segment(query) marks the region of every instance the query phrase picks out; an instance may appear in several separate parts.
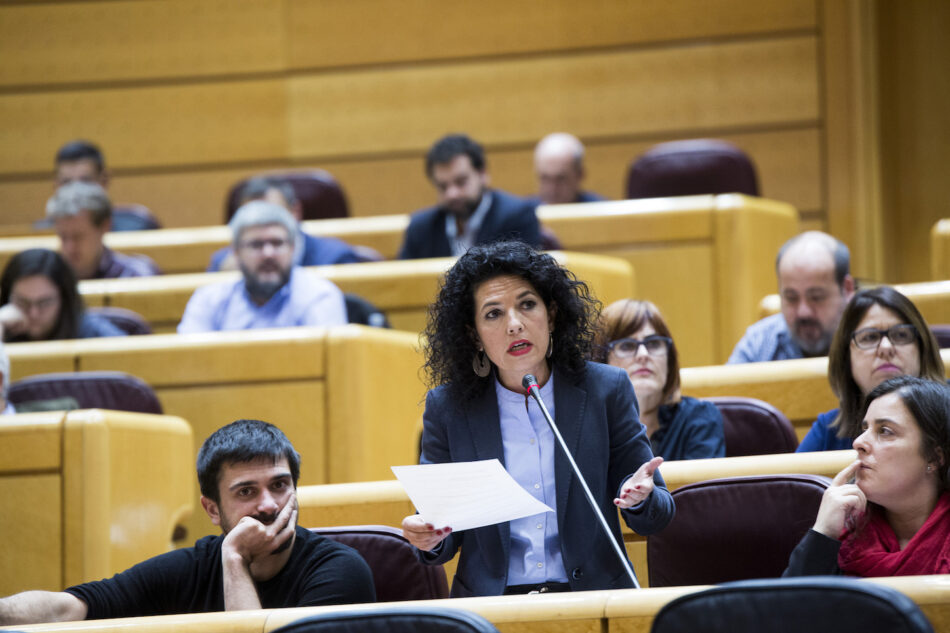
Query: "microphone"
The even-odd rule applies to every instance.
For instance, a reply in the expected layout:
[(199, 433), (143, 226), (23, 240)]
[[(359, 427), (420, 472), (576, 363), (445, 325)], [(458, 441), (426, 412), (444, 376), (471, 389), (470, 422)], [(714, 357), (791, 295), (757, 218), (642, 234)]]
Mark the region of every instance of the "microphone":
[(536, 400), (546, 421), (560, 446), (581, 486), (585, 496), (614, 550), (631, 580), (635, 588), (641, 588), (629, 560), (617, 542), (597, 502), (591, 492), (581, 472), (540, 396), (540, 388), (534, 375), (527, 374), (523, 377), (522, 384), (528, 394)]

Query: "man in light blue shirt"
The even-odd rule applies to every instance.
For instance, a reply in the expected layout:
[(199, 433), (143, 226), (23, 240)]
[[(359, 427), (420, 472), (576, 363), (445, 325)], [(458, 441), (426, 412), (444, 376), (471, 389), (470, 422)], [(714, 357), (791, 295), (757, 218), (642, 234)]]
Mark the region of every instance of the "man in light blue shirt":
[(189, 301), (178, 329), (179, 333), (299, 326), (328, 326), (345, 324), (347, 320), (343, 294), (333, 283), (293, 264), (297, 225), (289, 211), (278, 205), (263, 201), (252, 201), (239, 208), (230, 224), (233, 234), (232, 245), (243, 277), (198, 288)]
[(782, 360), (826, 355), (844, 309), (854, 293), (855, 283), (849, 272), (849, 251), (846, 245), (826, 233), (809, 231), (792, 238), (781, 247), (776, 260), (776, 270), (781, 301), (781, 313), (767, 317), (750, 326), (731, 354), (728, 363), (740, 363)]

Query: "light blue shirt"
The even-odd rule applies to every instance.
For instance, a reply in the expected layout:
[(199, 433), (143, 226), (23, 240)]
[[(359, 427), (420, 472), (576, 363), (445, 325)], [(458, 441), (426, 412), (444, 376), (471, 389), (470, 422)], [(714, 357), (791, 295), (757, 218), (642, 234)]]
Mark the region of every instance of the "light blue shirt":
[(727, 362), (729, 364), (795, 359), (803, 358), (802, 350), (793, 339), (783, 315), (779, 313), (760, 320), (749, 327), (742, 338), (737, 344)]
[(258, 306), (247, 293), (243, 277), (234, 281), (227, 281), (198, 288), (189, 300), (177, 331), (183, 333), (299, 326), (333, 326), (347, 323), (346, 309), (343, 294), (332, 282), (306, 270), (294, 267), (287, 283), (270, 298), (264, 305)]
[[(555, 474), (554, 460), (556, 440), (534, 398), (528, 398), (526, 407), (526, 396), (508, 390), (496, 381), (495, 386), (499, 412), (506, 470), (529, 494), (556, 510)], [(556, 512), (547, 512), (510, 521), (510, 539), (507, 585), (535, 584), (545, 582), (568, 582), (562, 558)], [(553, 375), (539, 392), (553, 419), (555, 418)]]

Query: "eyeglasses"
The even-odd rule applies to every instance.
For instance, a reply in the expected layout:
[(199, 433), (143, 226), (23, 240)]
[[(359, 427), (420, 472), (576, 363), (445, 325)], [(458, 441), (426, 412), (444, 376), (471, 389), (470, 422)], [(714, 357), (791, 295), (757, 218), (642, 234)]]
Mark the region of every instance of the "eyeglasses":
[(899, 324), (886, 329), (864, 328), (853, 333), (851, 337), (855, 344), (858, 348), (868, 350), (877, 348), (884, 336), (888, 338), (892, 345), (899, 346), (907, 345), (916, 341), (917, 335), (917, 331), (914, 325), (910, 324)]
[(58, 304), (59, 300), (59, 296), (52, 296), (44, 297), (34, 300), (29, 299), (18, 295), (11, 295), (11, 302), (24, 313), (27, 314), (34, 308), (39, 312), (46, 312)]
[(661, 356), (666, 355), (672, 343), (672, 339), (668, 337), (657, 335), (650, 335), (643, 339), (627, 338), (616, 340), (607, 344), (608, 351), (621, 358), (635, 356), (642, 344), (645, 348), (650, 356)]
[(263, 252), (266, 247), (270, 246), (274, 251), (278, 251), (282, 250), (290, 245), (290, 241), (288, 240), (276, 238), (278, 239), (268, 239), (252, 240), (241, 243), (239, 247), (243, 249), (248, 249), (257, 252)]

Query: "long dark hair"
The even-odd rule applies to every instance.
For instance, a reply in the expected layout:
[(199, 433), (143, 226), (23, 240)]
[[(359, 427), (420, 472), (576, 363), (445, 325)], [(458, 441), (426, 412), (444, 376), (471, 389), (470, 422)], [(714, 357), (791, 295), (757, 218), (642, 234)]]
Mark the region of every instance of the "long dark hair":
[(492, 376), (480, 378), (473, 373), (472, 361), (476, 352), (474, 294), (479, 283), (504, 275), (516, 276), (528, 282), (538, 293), (550, 313), (554, 314), (552, 363), (576, 379), (583, 375), (592, 345), (595, 321), (600, 304), (590, 293), (586, 284), (560, 265), (549, 255), (535, 250), (523, 242), (506, 241), (474, 246), (462, 256), (447, 273), (435, 302), (429, 308), (425, 339), (426, 369), (430, 386), (444, 385), (460, 400), (472, 399), (491, 384)]
[(945, 381), (944, 369), (937, 342), (925, 320), (916, 307), (906, 296), (889, 286), (880, 286), (857, 291), (846, 307), (832, 341), (829, 353), (828, 374), (829, 382), (833, 392), (839, 400), (840, 413), (831, 426), (837, 429), (837, 435), (842, 438), (855, 438), (859, 434), (861, 422), (861, 409), (865, 396), (854, 379), (851, 364), (851, 336), (872, 305), (878, 305), (891, 311), (904, 323), (912, 324), (916, 330), (919, 355), (920, 377), (936, 381)]
[[(12, 257), (7, 264), (0, 278), (0, 305), (9, 304), (13, 287), (18, 280), (37, 275), (45, 277), (58, 288), (60, 300), (60, 312), (52, 331), (45, 339), (49, 340), (72, 339), (78, 337), (80, 323), (84, 312), (84, 305), (78, 293), (76, 278), (71, 268), (59, 254), (51, 250), (35, 248), (23, 251)], [(23, 334), (12, 337), (5, 333), (4, 339), (7, 343), (31, 340)]]

